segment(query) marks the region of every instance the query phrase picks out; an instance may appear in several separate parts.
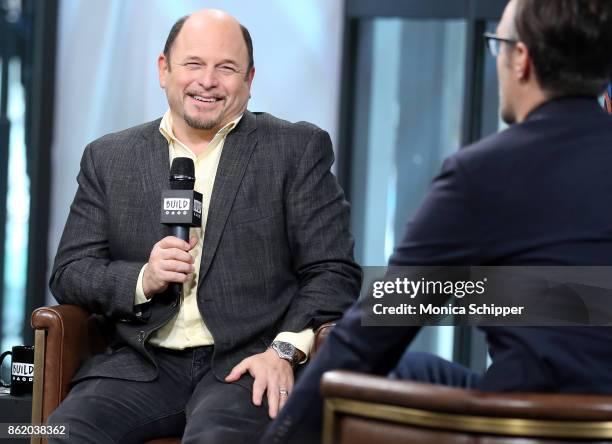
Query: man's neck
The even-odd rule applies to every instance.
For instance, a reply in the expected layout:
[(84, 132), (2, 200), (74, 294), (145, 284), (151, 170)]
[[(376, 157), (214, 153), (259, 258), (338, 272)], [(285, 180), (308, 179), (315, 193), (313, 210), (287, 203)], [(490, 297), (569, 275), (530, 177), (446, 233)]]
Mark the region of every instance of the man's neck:
[(523, 122), (531, 112), (538, 108), (545, 103), (551, 100), (552, 96), (545, 91), (539, 88), (532, 88), (522, 93), (522, 97), (518, 98), (517, 103), (516, 119), (517, 123)]

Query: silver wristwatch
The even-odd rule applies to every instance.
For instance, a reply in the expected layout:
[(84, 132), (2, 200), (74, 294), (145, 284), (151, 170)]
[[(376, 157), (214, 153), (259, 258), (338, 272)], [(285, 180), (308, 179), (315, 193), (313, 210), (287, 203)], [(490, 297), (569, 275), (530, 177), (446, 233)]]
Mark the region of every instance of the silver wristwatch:
[(287, 360), (293, 366), (298, 363), (298, 351), (296, 347), (291, 344), (287, 342), (279, 341), (273, 341), (270, 347), (277, 352), (278, 356), (282, 359)]

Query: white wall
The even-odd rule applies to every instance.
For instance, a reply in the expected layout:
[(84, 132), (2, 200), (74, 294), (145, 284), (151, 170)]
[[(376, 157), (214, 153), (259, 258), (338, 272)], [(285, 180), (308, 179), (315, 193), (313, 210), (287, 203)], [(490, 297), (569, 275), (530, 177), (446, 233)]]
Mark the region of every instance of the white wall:
[(189, 0), (61, 0), (59, 13), (55, 121), (55, 137), (53, 147), (51, 219), (49, 237), (49, 270), (52, 263), (74, 193), (80, 158), (86, 144), (99, 136), (160, 117), (167, 108), (165, 96), (158, 84), (156, 60), (163, 47), (169, 29), (179, 17), (204, 7), (222, 9), (233, 15), (248, 28), (253, 38), (256, 72), (249, 109), (253, 111), (265, 111), (290, 121), (307, 120), (329, 131), (335, 143), (337, 139), (343, 0), (212, 0), (208, 2)]

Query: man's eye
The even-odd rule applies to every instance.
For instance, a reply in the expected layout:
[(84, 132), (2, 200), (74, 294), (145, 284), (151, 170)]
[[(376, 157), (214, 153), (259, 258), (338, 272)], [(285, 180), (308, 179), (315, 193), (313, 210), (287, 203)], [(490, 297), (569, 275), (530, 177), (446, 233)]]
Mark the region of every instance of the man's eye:
[(216, 68), (221, 72), (224, 73), (232, 74), (238, 72), (238, 70), (234, 67), (230, 65), (221, 65)]
[(189, 69), (198, 69), (202, 66), (200, 63), (194, 62), (189, 62), (183, 65)]

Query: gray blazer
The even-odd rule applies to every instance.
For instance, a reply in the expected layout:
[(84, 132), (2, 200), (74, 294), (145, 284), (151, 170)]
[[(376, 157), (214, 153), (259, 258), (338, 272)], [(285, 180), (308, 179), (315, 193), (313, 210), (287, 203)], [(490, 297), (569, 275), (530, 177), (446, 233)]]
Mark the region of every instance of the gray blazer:
[[(201, 315), (214, 338), (213, 372), (221, 379), (243, 358), (263, 351), (278, 332), (302, 330), (338, 318), (359, 294), (362, 272), (353, 259), (353, 241), (349, 231), (349, 206), (330, 168), (333, 162), (331, 142), (327, 133), (308, 123), (288, 123), (267, 114), (246, 112), (237, 127), (228, 135), (222, 152), (211, 199), (198, 284), (198, 305)], [(159, 120), (102, 137), (87, 146), (82, 158), (77, 190), (58, 250), (50, 282), (51, 291), (60, 303), (75, 304), (101, 316), (111, 343), (106, 353), (95, 356), (84, 364), (74, 380), (96, 376), (144, 381), (155, 379), (157, 371), (147, 338), (176, 314), (179, 302), (167, 292), (155, 296), (151, 302), (134, 307), (134, 295), (139, 271), (146, 262), (154, 244), (168, 233), (160, 223), (161, 190), (169, 187), (169, 153), (167, 140), (159, 133)]]

